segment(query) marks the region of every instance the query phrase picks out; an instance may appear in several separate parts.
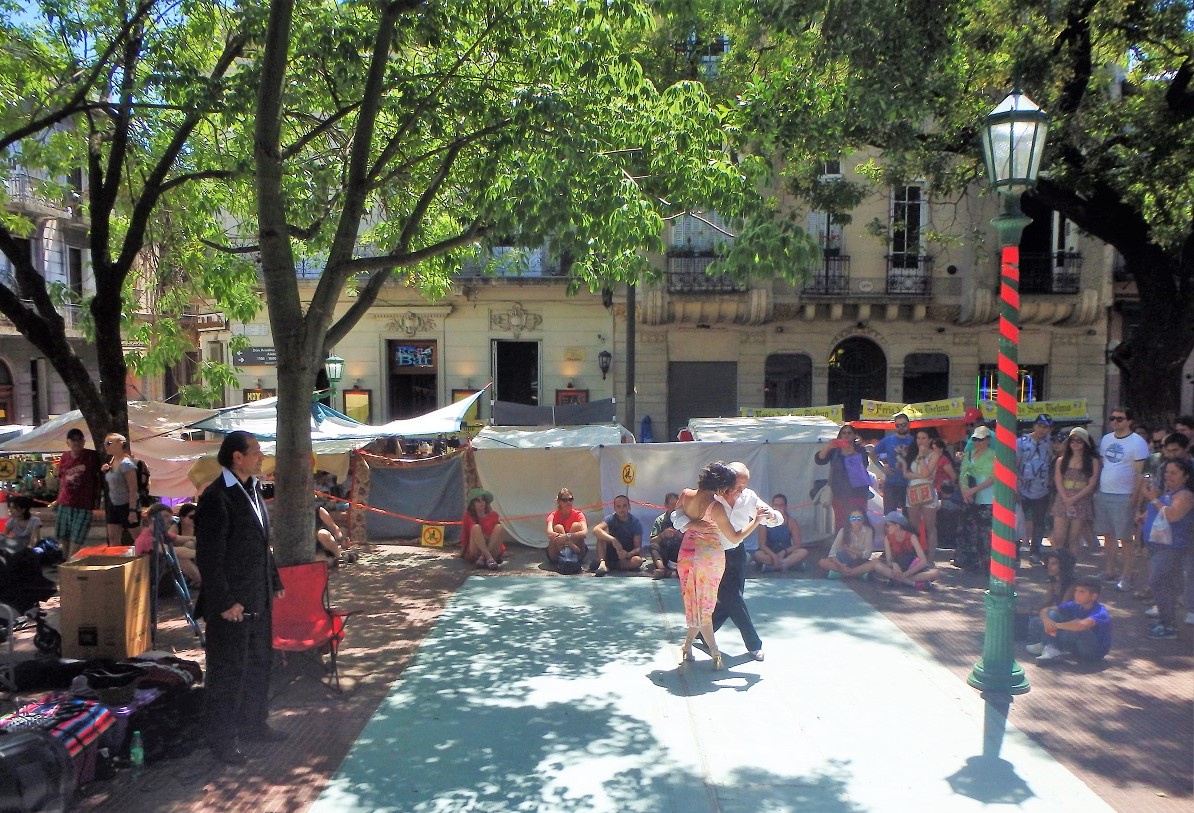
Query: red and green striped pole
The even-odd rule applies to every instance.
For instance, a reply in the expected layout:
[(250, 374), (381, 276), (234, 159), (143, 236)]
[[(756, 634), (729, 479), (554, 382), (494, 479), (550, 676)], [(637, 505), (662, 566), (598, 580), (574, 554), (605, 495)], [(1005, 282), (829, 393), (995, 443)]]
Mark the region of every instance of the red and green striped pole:
[(1004, 211), (991, 221), (998, 233), (1002, 249), (998, 373), (995, 482), (989, 584), (985, 597), (986, 625), (982, 658), (977, 662), (968, 678), (968, 684), (986, 693), (1013, 695), (1026, 693), (1030, 686), (1021, 667), (1014, 661), (1015, 577), (1018, 564), (1015, 510), (1017, 487), (1015, 455), (1017, 436), (1018, 355), (1020, 312), (1019, 285), (1019, 241), (1024, 229), (1031, 221), (1020, 209), (1018, 193), (1003, 193)]

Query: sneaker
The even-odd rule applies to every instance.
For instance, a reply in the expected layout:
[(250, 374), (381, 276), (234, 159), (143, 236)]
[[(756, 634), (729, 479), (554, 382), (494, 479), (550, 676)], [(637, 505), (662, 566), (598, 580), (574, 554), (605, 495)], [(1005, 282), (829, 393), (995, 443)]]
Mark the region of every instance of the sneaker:
[(1147, 632), (1147, 638), (1155, 640), (1169, 640), (1177, 638), (1177, 632), (1174, 628), (1158, 623)]
[(1190, 612), (1187, 612), (1184, 621), (1185, 625), (1194, 625), (1194, 611)]
[(1151, 618), (1159, 618), (1159, 610), (1158, 606), (1154, 605), (1147, 609), (1144, 613), (1145, 616)]
[(1116, 582), (1115, 587), (1116, 590), (1122, 592), (1127, 592), (1131, 590), (1131, 583), (1130, 579), (1123, 578)]
[(1062, 659), (1062, 653), (1058, 648), (1051, 644), (1045, 644), (1040, 655), (1036, 659), (1038, 663), (1045, 663)]
[(1025, 648), (1028, 653), (1035, 656), (1042, 654), (1044, 647), (1044, 643), (1042, 642), (1032, 644), (1028, 644)]
[(604, 561), (599, 562), (594, 570), (594, 575), (598, 577), (604, 576), (608, 574), (608, 569), (607, 565)]

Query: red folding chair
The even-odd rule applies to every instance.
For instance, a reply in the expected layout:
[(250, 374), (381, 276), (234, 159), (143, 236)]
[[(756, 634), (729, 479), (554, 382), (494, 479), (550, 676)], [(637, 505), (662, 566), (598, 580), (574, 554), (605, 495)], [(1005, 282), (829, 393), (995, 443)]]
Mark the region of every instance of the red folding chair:
[(328, 583), (328, 565), (326, 561), (316, 561), (308, 563), (279, 568), (285, 596), (275, 599), (272, 610), (272, 626), (273, 648), (284, 653), (314, 651), (322, 664), (323, 652), (329, 653), (329, 663), (326, 669), (332, 674), (338, 692), (340, 685), (336, 658), (339, 644), (343, 640), (346, 620), (355, 613), (335, 610), (329, 606)]

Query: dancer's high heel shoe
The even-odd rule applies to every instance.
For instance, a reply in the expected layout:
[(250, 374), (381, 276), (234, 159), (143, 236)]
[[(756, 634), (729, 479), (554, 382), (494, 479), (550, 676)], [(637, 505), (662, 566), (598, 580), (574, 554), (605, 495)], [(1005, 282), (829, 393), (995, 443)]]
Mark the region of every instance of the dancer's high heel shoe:
[(713, 656), (712, 667), (712, 671), (722, 671), (724, 668), (724, 664), (722, 656), (718, 653)]
[(681, 654), (681, 666), (693, 661), (691, 646), (683, 646)]

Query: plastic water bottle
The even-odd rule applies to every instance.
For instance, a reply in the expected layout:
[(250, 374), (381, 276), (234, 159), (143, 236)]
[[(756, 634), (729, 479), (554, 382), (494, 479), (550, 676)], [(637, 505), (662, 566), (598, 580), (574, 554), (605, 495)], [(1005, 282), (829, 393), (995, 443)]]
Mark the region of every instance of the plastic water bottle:
[(571, 547), (565, 546), (560, 551), (559, 556), (560, 560), (567, 562), (575, 562), (577, 559), (577, 554)]
[(133, 732), (130, 747), (130, 763), (133, 777), (138, 777), (143, 773), (144, 767), (144, 750), (141, 732), (138, 730)]

